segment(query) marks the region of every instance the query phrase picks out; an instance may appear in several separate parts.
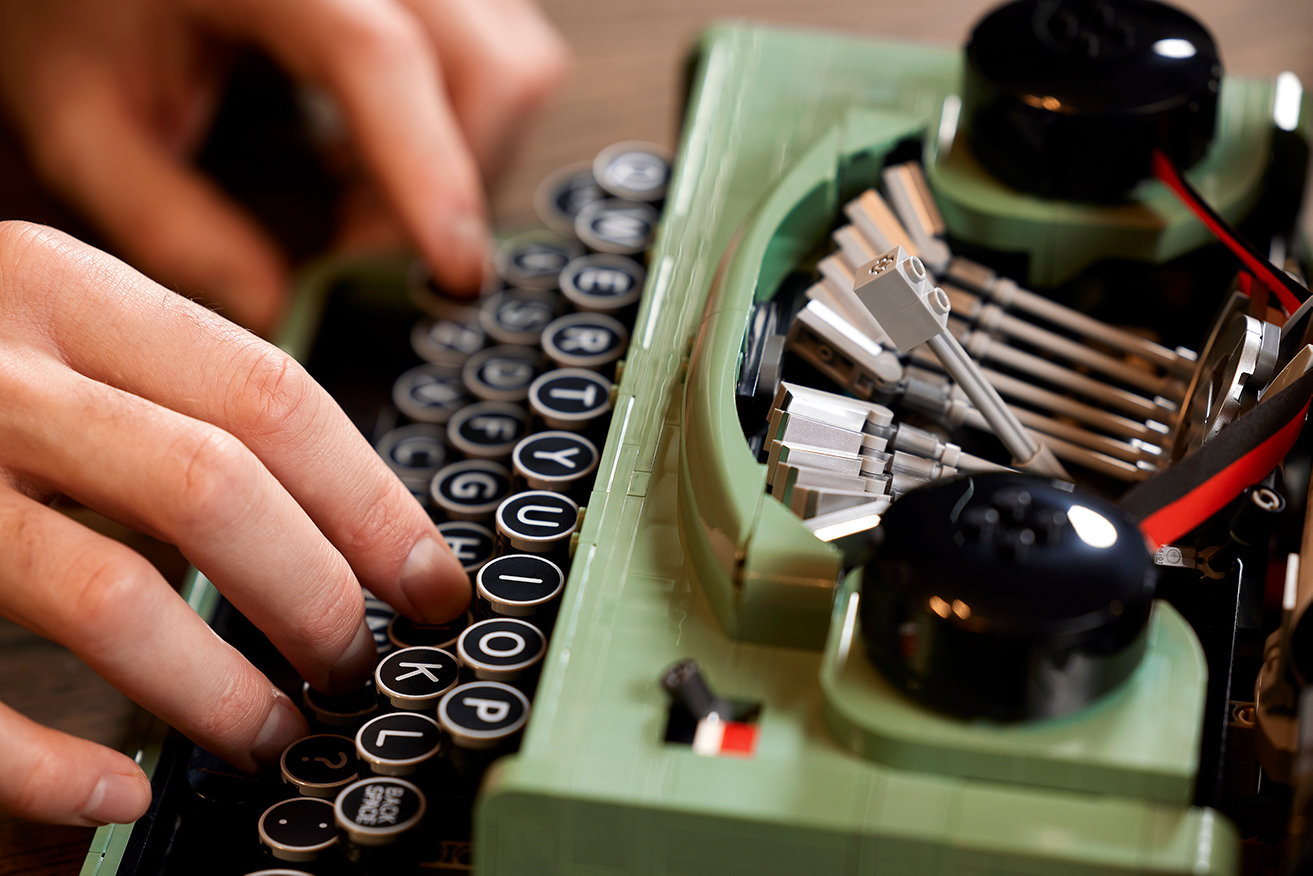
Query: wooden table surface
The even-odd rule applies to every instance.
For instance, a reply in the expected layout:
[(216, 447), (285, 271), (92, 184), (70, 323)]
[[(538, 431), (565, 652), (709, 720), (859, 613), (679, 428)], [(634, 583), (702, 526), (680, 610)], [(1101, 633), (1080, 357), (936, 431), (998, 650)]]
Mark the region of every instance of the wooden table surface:
[[(806, 0), (544, 0), (543, 5), (575, 50), (572, 80), (526, 137), (521, 154), (492, 193), (498, 221), (517, 224), (532, 221), (532, 191), (537, 181), (561, 165), (589, 158), (607, 144), (623, 139), (645, 139), (672, 145), (678, 125), (678, 85), (685, 52), (699, 30), (711, 20), (738, 18), (950, 44), (960, 43), (977, 17), (994, 3), (987, 0)], [(135, 707), (69, 653), (0, 618), (0, 700), (38, 721), (113, 746), (122, 746)], [(1289, 69), (1313, 87), (1313, 2), (1306, 0), (1190, 0), (1177, 3), (1197, 15), (1216, 35), (1228, 72), (1267, 77)], [(0, 874), (72, 874), (80, 869), (92, 830), (43, 825), (0, 816)], [(0, 218), (33, 218), (83, 233), (75, 218), (47, 200), (26, 174), (13, 144), (0, 135)], [(183, 561), (167, 546), (135, 540), (174, 579)], [(99, 521), (102, 530), (118, 532), (116, 525)], [(93, 515), (76, 509), (71, 512), (93, 522)]]

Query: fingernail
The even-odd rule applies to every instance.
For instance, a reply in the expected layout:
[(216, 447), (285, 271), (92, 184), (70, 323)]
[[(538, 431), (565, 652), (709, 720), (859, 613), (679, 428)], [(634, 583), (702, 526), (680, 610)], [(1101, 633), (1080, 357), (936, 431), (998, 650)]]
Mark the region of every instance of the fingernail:
[(330, 671), (329, 684), (332, 693), (348, 693), (360, 689), (372, 672), (377, 659), (376, 645), (366, 622), (363, 618), (351, 643)]
[(408, 600), (421, 614), (424, 620), (431, 623), (445, 623), (459, 614), (468, 604), (470, 596), (469, 580), (457, 559), (431, 537), (426, 536), (414, 545), (404, 565), (399, 583), (400, 589)]
[(307, 734), (308, 728), (304, 718), (291, 702), (285, 694), (275, 688), (273, 692), (274, 704), (267, 719), (250, 750), (250, 755), (257, 765), (264, 769), (277, 765), (283, 751), (293, 742)]
[(150, 803), (151, 791), (149, 783), (141, 773), (131, 774), (107, 773), (100, 778), (82, 815), (84, 819), (101, 825), (112, 823), (130, 823), (145, 813)]

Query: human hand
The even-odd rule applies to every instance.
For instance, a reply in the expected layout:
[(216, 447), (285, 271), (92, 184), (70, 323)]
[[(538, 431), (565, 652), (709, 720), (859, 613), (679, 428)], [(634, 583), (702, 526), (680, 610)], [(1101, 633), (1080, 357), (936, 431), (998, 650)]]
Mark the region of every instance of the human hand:
[[(468, 580), (428, 516), (332, 400), (292, 358), (210, 311), (152, 282), (116, 260), (49, 228), (0, 222), (0, 614), (68, 647), (115, 686), (207, 749), (248, 771), (271, 765), (288, 744), (308, 732), (298, 709), (237, 651), (214, 635), (146, 560), (119, 543), (92, 532), (42, 503), (59, 492), (178, 547), (283, 653), (304, 679), (326, 693), (355, 690), (374, 666), (375, 646), (365, 621), (361, 584), (414, 620), (443, 622), (461, 613), (471, 597)], [(145, 811), (151, 791), (133, 760), (105, 747), (42, 727), (0, 705), (0, 736), (7, 744), (0, 766), (0, 808), (38, 820), (86, 825), (133, 820)]]
[[(482, 275), (488, 231), (481, 179), (499, 169), (520, 129), (565, 74), (566, 47), (529, 0), (132, 0), (10, 0), (0, 17), (0, 101), (15, 122), (44, 181), (86, 215), (133, 264), (163, 283), (222, 305), (231, 318), (264, 333), (274, 328), (283, 305), (286, 268), (273, 243), (248, 215), (191, 166), (188, 159), (200, 146), (220, 96), (226, 59), (236, 43), (255, 43), (269, 52), (299, 79), (326, 89), (340, 104), (358, 151), (416, 245), (446, 289), (473, 293)], [(376, 212), (357, 221), (377, 224)]]

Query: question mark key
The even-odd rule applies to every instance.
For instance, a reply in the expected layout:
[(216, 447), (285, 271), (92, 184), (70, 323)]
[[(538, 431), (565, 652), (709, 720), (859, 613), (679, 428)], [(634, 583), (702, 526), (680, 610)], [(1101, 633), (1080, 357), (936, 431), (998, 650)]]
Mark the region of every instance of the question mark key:
[(319, 734), (305, 737), (291, 744), (282, 754), (280, 764), (283, 781), (296, 787), (301, 795), (331, 799), (343, 788), (358, 778), (359, 768), (353, 739), (333, 734)]

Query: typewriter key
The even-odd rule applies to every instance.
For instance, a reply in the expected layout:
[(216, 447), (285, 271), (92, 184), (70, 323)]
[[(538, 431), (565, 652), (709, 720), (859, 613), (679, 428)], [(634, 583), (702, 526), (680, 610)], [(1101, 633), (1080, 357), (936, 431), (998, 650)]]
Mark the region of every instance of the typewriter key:
[(498, 462), (474, 459), (451, 464), (439, 471), (431, 483), (431, 494), (434, 504), (443, 510), (451, 519), (479, 521), (489, 519), (497, 507), (511, 492), (510, 472)]
[(547, 226), (562, 234), (574, 235), (574, 219), (583, 207), (606, 196), (594, 178), (591, 164), (579, 163), (561, 168), (551, 174), (540, 183), (535, 192), (535, 208), (538, 215)]
[(315, 691), (307, 682), (302, 685), (302, 699), (304, 704), (322, 724), (335, 727), (355, 727), (376, 713), (378, 709), (375, 692), (371, 681), (358, 690), (349, 694), (332, 696)]
[(534, 615), (558, 598), (564, 587), (565, 575), (558, 565), (543, 557), (531, 554), (512, 554), (495, 558), (480, 570), (476, 579), (477, 594), (499, 615), (513, 617), (526, 617)]
[(628, 332), (619, 321), (605, 314), (576, 313), (561, 317), (551, 322), (541, 333), (541, 344), (549, 359), (561, 368), (572, 367), (597, 369), (616, 361), (624, 354), (629, 338)]
[(452, 690), (439, 702), (438, 715), (441, 728), (448, 733), (456, 747), (472, 750), (494, 749), (508, 743), (523, 727), (527, 720), (530, 708), (528, 699), (521, 691), (505, 683), (482, 681), (462, 685)]
[(462, 368), (462, 377), (469, 392), (481, 400), (511, 402), (520, 401), (527, 397), (529, 387), (537, 371), (540, 358), (538, 351), (531, 347), (510, 345), (503, 345), (486, 349), (470, 357)]
[(279, 869), (267, 869), (265, 870), (255, 871), (245, 874), (245, 876), (311, 876), (313, 875), (301, 870)]
[(434, 625), (420, 624), (400, 615), (396, 616), (388, 626), (388, 636), (393, 645), (398, 648), (405, 648), (422, 646), (437, 648), (453, 648), (460, 634), (473, 620), (472, 614), (468, 612), (445, 624)]
[(445, 436), (442, 429), (434, 425), (422, 423), (398, 427), (384, 434), (377, 443), (376, 450), (388, 465), (425, 506), (429, 503), (428, 486), (433, 475), (443, 466), (446, 456)]
[(318, 734), (299, 739), (284, 750), (280, 760), (280, 768), (284, 782), (297, 788), (301, 795), (320, 798), (333, 798), (344, 787), (360, 777), (354, 741), (346, 737), (330, 734)]
[(394, 405), (409, 418), (421, 423), (445, 424), (458, 409), (468, 402), (460, 368), (453, 366), (427, 363), (405, 371), (393, 384), (392, 397)]
[(356, 754), (375, 774), (393, 776), (410, 775), (436, 755), (441, 747), (441, 730), (433, 719), (415, 712), (403, 711), (381, 715), (373, 719), (360, 728), (355, 737)]
[(562, 272), (559, 281), (562, 294), (581, 311), (615, 313), (637, 302), (641, 296), (646, 274), (645, 269), (636, 261), (623, 255), (591, 254), (571, 261)]
[(528, 394), (530, 409), (551, 428), (578, 431), (585, 429), (595, 420), (610, 410), (611, 381), (593, 371), (579, 368), (563, 368), (545, 373), (532, 382)]
[[(464, 324), (477, 323), (477, 303), (463, 297), (459, 298), (449, 295), (446, 290), (441, 288), (433, 277), (430, 270), (423, 260), (416, 260), (407, 272), (406, 279), (407, 290), (412, 303), (426, 314), (435, 319), (445, 319)], [(479, 295), (501, 288), (500, 278), (489, 272)]]
[(412, 711), (427, 711), (435, 708), (439, 698), (457, 683), (458, 668), (456, 658), (448, 651), (429, 647), (411, 647), (395, 651), (379, 662), (375, 670), (375, 687), (395, 708)]
[(513, 549), (535, 553), (548, 553), (568, 545), (570, 537), (577, 527), (579, 505), (564, 495), (547, 491), (527, 491), (511, 496), (500, 505), (495, 516), (498, 533), (507, 539)]
[(351, 841), (361, 846), (375, 846), (393, 843), (423, 818), (428, 806), (423, 792), (411, 782), (395, 778), (373, 778), (359, 781), (349, 786), (337, 796), (334, 806), (337, 825), (344, 830)]
[(539, 289), (554, 289), (557, 285), (560, 272), (570, 260), (583, 254), (583, 248), (576, 240), (548, 230), (535, 230), (513, 236), (499, 246), (495, 255), (496, 270), (508, 286)]
[(389, 624), (395, 616), (395, 611), (386, 603), (376, 598), (369, 590), (364, 590), (365, 614), (366, 623), (372, 634), (376, 647), (377, 652), (381, 655), (385, 654), (392, 650), (392, 643), (388, 640), (387, 629)]
[(426, 318), (418, 321), (412, 330), (410, 340), (415, 353), (425, 360), (436, 364), (460, 366), (470, 356), (482, 349), (486, 339), (485, 331), (476, 321), (460, 322), (450, 319), (434, 319)]
[(455, 556), (462, 564), (463, 569), (468, 573), (475, 573), (492, 557), (495, 547), (495, 540), (492, 532), (486, 527), (480, 524), (466, 521), (454, 521), (438, 525), (438, 530), (443, 536)]
[(269, 848), (276, 859), (297, 862), (314, 860), (323, 851), (337, 843), (338, 836), (334, 820), (334, 805), (328, 801), (309, 797), (298, 797), (276, 803), (268, 808), (261, 816), (258, 823), (259, 840)]
[(653, 143), (631, 141), (614, 144), (604, 149), (596, 156), (593, 166), (593, 174), (601, 188), (617, 197), (650, 202), (660, 201), (665, 197), (670, 174), (672, 157), (668, 150)]
[(531, 489), (567, 493), (582, 479), (594, 473), (599, 460), (599, 453), (593, 442), (578, 434), (566, 431), (547, 431), (531, 435), (519, 441), (512, 454), (512, 462), (516, 474), (523, 478)]
[(500, 344), (515, 345), (535, 345), (539, 343), (543, 330), (558, 314), (557, 302), (559, 298), (556, 293), (543, 290), (523, 289), (510, 289), (496, 294), (485, 300), (480, 309), (480, 322), (487, 335)]
[(456, 649), (462, 666), (469, 669), (477, 680), (511, 682), (534, 672), (539, 668), (545, 652), (546, 642), (542, 632), (534, 625), (517, 618), (496, 618), (475, 623), (462, 633)]
[(503, 459), (510, 455), (516, 444), (528, 432), (528, 415), (524, 408), (512, 403), (500, 402), (482, 402), (466, 406), (451, 418), (447, 427), (447, 436), (452, 446), (468, 457), (482, 459)]
[(576, 219), (575, 230), (580, 239), (592, 249), (600, 252), (624, 255), (642, 253), (650, 244), (659, 219), (659, 212), (649, 204), (641, 201), (622, 199), (608, 199), (590, 204), (584, 208)]

